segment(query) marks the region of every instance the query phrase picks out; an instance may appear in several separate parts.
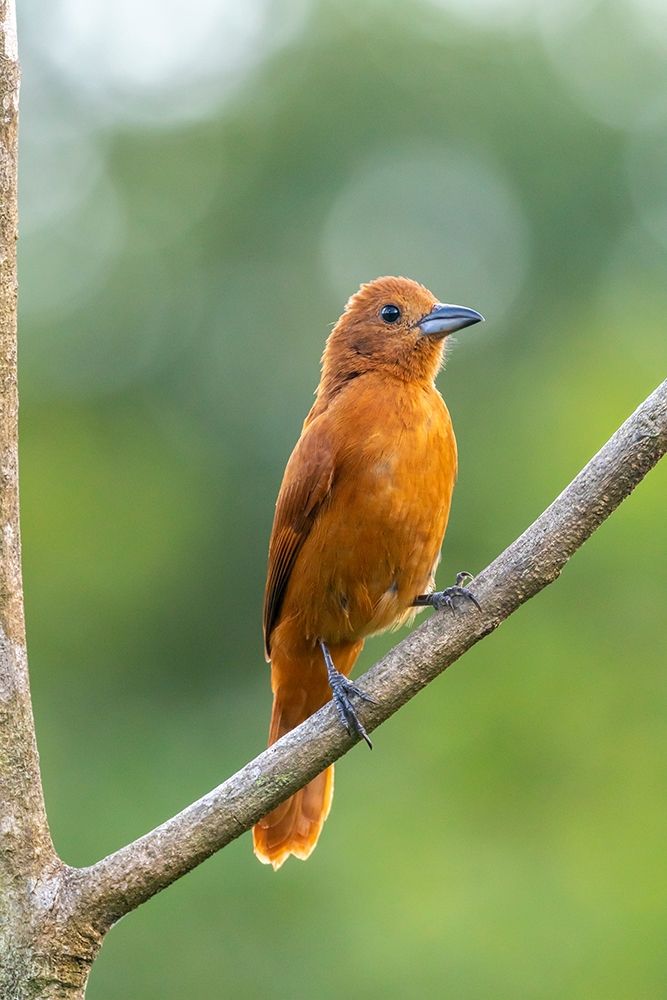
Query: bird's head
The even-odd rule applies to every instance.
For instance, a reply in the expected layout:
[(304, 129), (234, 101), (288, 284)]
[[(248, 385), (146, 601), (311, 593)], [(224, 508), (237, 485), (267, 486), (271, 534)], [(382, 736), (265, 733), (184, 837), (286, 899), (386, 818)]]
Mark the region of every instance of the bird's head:
[(481, 314), (471, 308), (441, 303), (427, 288), (415, 281), (400, 277), (382, 277), (364, 285), (348, 300), (345, 310), (329, 336), (323, 358), (323, 381), (342, 383), (368, 371), (383, 369), (409, 381), (433, 380), (442, 362), (444, 340), (447, 335), (483, 320)]

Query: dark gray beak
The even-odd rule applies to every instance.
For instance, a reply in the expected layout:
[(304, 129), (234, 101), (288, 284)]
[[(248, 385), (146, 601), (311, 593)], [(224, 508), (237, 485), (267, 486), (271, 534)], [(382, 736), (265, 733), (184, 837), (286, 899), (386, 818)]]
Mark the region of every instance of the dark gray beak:
[(423, 335), (438, 337), (442, 337), (482, 321), (484, 321), (484, 317), (474, 309), (458, 305), (437, 303), (432, 310), (419, 321), (418, 325)]

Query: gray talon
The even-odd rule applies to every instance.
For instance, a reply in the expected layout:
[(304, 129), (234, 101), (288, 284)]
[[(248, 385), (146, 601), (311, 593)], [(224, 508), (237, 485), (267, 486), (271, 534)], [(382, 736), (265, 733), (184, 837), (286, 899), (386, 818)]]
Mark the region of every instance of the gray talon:
[(333, 699), (340, 721), (350, 736), (356, 734), (365, 741), (370, 749), (372, 749), (372, 743), (365, 728), (358, 717), (350, 699), (350, 695), (355, 695), (365, 701), (376, 704), (375, 699), (365, 693), (355, 684), (336, 669), (327, 646), (323, 641), (319, 639), (319, 643), (324, 659)]
[(419, 596), (413, 601), (413, 606), (430, 606), (439, 611), (447, 609), (454, 611), (458, 610), (456, 601), (460, 599), (468, 600), (474, 604), (477, 610), (481, 611), (481, 607), (476, 597), (464, 584), (473, 580), (472, 574), (465, 572), (459, 572), (456, 578), (456, 585), (439, 592)]

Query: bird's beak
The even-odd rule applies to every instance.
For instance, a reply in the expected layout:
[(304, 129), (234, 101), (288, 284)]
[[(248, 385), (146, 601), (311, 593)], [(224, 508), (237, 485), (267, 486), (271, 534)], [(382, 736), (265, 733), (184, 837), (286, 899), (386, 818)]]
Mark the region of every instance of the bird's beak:
[(442, 337), (484, 320), (483, 316), (475, 310), (467, 307), (457, 305), (436, 303), (431, 312), (425, 315), (417, 324), (422, 334), (427, 336)]

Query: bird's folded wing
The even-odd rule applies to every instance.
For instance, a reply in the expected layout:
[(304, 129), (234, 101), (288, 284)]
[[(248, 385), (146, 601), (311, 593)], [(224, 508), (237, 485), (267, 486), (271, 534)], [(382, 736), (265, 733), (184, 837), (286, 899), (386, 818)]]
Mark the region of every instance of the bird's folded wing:
[(330, 495), (334, 479), (335, 465), (333, 452), (326, 429), (321, 418), (306, 427), (288, 462), (277, 501), (269, 549), (268, 571), (264, 602), (264, 636), (266, 658), (270, 659), (270, 642), (272, 630), (276, 622), (293, 567), (300, 549), (308, 535), (319, 511)]

